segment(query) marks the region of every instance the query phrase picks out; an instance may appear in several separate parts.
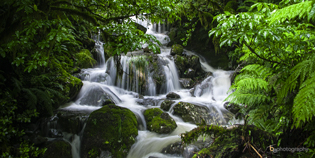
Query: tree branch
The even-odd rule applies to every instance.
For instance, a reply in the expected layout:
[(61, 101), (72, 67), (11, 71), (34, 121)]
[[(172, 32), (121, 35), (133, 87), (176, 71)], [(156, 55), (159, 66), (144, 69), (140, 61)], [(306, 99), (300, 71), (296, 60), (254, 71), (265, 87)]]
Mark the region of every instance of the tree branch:
[(275, 61), (270, 60), (262, 57), (256, 53), (254, 49), (249, 46), (246, 42), (244, 42), (245, 46), (247, 46), (249, 50), (259, 58), (265, 61), (271, 62), (272, 63), (283, 64), (288, 65), (286, 63), (282, 63)]

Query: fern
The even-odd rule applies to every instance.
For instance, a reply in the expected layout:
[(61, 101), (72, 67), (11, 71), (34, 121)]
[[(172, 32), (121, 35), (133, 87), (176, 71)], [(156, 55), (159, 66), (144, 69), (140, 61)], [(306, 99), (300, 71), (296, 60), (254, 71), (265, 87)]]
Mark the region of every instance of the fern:
[[(309, 77), (311, 73), (315, 71), (315, 64), (313, 64), (314, 59), (315, 61), (315, 57), (314, 55), (311, 59), (307, 60), (305, 60), (301, 62), (291, 69), (291, 74), (288, 78), (283, 85), (282, 89), (279, 92), (277, 96), (278, 98), (278, 103), (279, 103), (290, 93), (298, 86), (298, 83), (302, 83), (308, 75)], [(297, 78), (300, 78), (300, 82), (298, 82)]]
[(293, 110), (295, 125), (297, 127), (299, 127), (301, 123), (301, 121), (304, 123), (312, 120), (312, 117), (315, 116), (315, 98), (314, 100), (315, 92), (315, 72), (313, 72), (310, 78), (301, 84), (303, 85), (301, 85), (298, 93), (294, 99)]
[(308, 19), (313, 18), (314, 18), (315, 8), (315, 4), (312, 9), (313, 2), (311, 1), (306, 1), (304, 2), (303, 2), (291, 5), (278, 10), (274, 13), (272, 15), (270, 19), (270, 24), (274, 23), (278, 21), (283, 22), (286, 20), (290, 20), (298, 17), (301, 19), (306, 18), (308, 15)]
[(25, 97), (28, 101), (27, 102), (28, 107), (31, 109), (32, 109), (36, 108), (37, 102), (37, 97), (30, 89), (24, 88), (22, 89), (23, 93), (24, 91)]

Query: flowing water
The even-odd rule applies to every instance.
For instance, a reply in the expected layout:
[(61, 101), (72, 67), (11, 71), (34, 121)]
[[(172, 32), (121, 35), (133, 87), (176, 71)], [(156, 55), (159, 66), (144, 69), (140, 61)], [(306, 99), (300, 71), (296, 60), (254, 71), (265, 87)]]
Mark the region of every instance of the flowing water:
[[(215, 70), (205, 62), (201, 61), (202, 68), (206, 71), (214, 73), (195, 87), (194, 95), (191, 94), (189, 89), (183, 89), (180, 85), (176, 66), (170, 54), (170, 48), (165, 46), (169, 40), (168, 36), (163, 34), (163, 29), (168, 28), (157, 25), (160, 28), (154, 28), (143, 21), (136, 21), (149, 28), (147, 33), (155, 36), (164, 44), (161, 48), (161, 54), (158, 55), (159, 60), (163, 61), (166, 65), (162, 65), (166, 81), (162, 86), (161, 90), (157, 92), (156, 84), (152, 77), (152, 75), (145, 67), (139, 68), (129, 62), (139, 60), (140, 56), (130, 56), (133, 52), (120, 57), (119, 61), (123, 71), (119, 74), (115, 59), (111, 57), (105, 63), (103, 43), (97, 40), (96, 47), (99, 54), (98, 58), (99, 66), (95, 68), (91, 68), (82, 70), (81, 74), (83, 82), (83, 86), (75, 101), (64, 106), (59, 110), (77, 111), (86, 111), (91, 112), (97, 109), (101, 108), (102, 103), (107, 99), (111, 99), (117, 106), (126, 107), (137, 115), (140, 126), (138, 136), (128, 155), (128, 158), (139, 158), (152, 156), (155, 157), (185, 157), (185, 155), (168, 155), (160, 153), (162, 149), (171, 144), (180, 141), (180, 134), (193, 129), (197, 125), (185, 122), (177, 116), (172, 115), (172, 107), (168, 112), (174, 119), (178, 126), (171, 134), (159, 134), (146, 130), (146, 123), (142, 111), (149, 108), (155, 107), (159, 107), (163, 99), (165, 99), (168, 92), (175, 92), (182, 97), (175, 102), (180, 101), (194, 103), (201, 106), (204, 106), (219, 113), (223, 125), (229, 123), (223, 117), (222, 113), (224, 101), (223, 100), (228, 96), (227, 92), (231, 84), (230, 77), (231, 71)], [(84, 128), (79, 133), (75, 134), (63, 133), (64, 139), (70, 142), (72, 146), (73, 157), (80, 157), (80, 142)], [(151, 100), (152, 106), (144, 106), (139, 103), (139, 93), (145, 94), (142, 100)], [(146, 81), (146, 88), (144, 92), (139, 87), (141, 79)], [(133, 76), (127, 75), (131, 73), (134, 74)]]

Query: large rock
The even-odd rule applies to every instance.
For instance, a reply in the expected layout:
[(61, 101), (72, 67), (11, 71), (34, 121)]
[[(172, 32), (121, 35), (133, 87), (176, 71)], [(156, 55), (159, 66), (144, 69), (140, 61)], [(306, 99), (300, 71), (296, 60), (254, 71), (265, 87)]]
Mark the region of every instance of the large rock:
[(174, 101), (166, 99), (166, 100), (163, 101), (160, 106), (161, 108), (162, 109), (166, 111), (169, 111), (170, 108), (173, 103), (176, 103)]
[(166, 97), (168, 99), (178, 99), (181, 97), (179, 95), (173, 92), (171, 92), (167, 94)]
[(88, 114), (79, 113), (68, 111), (59, 111), (57, 115), (58, 118), (57, 123), (58, 128), (63, 132), (65, 132), (75, 134), (79, 134), (83, 128), (84, 124), (86, 121), (88, 117)]
[(220, 111), (212, 106), (210, 108), (203, 106), (201, 106), (185, 102), (179, 102), (173, 107), (174, 113), (175, 115), (179, 115), (185, 122), (191, 122), (197, 124), (227, 124), (228, 120), (232, 119), (233, 118), (233, 114), (228, 111), (224, 109), (219, 109)]
[(50, 143), (50, 144), (46, 146), (47, 149), (43, 157), (44, 158), (72, 158), (71, 147), (71, 145), (67, 142), (63, 140), (57, 140)]
[(128, 109), (116, 106), (113, 104), (109, 104), (91, 113), (86, 124), (86, 127), (83, 134), (81, 150), (81, 157), (84, 158), (90, 157), (88, 153), (92, 151), (99, 154), (105, 151), (109, 152), (115, 157), (126, 157), (129, 150), (132, 145), (135, 141), (136, 136), (138, 135), (137, 122), (136, 116)]
[[(195, 55), (186, 55), (188, 56), (180, 55), (176, 55), (174, 59), (174, 61), (178, 70), (179, 76), (182, 78), (192, 78), (196, 79), (198, 77), (204, 77), (205, 73), (203, 69), (202, 70), (201, 65), (199, 61), (199, 57)], [(193, 69), (193, 74), (192, 72)]]
[(178, 44), (174, 44), (171, 49), (171, 53), (169, 54), (174, 55), (182, 55), (183, 51), (183, 47), (182, 46)]
[(169, 114), (164, 112), (158, 108), (151, 108), (153, 109), (148, 109), (144, 112), (144, 116), (147, 123), (147, 129), (151, 131), (153, 131), (160, 134), (166, 134), (172, 132), (177, 126), (177, 125), (173, 118), (169, 116)]
[(174, 113), (175, 115), (179, 115), (185, 122), (200, 123), (204, 120), (208, 120), (209, 119), (209, 115), (208, 110), (206, 107), (199, 106), (189, 103), (183, 102), (179, 102), (173, 107)]

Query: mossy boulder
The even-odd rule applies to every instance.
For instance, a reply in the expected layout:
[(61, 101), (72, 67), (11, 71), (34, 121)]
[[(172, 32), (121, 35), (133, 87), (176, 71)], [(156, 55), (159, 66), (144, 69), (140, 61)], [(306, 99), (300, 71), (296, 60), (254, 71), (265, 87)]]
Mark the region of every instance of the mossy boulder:
[(151, 108), (153, 109), (148, 109), (144, 112), (144, 116), (147, 123), (147, 129), (154, 132), (161, 134), (166, 134), (172, 132), (177, 126), (177, 125), (173, 118), (169, 116), (169, 114), (164, 112), (158, 108)]
[(174, 101), (167, 99), (163, 101), (160, 106), (162, 107), (160, 108), (166, 111), (169, 111), (170, 108), (173, 103), (176, 103)]
[(90, 68), (96, 65), (97, 62), (93, 57), (90, 51), (86, 49), (82, 49), (81, 51), (75, 54), (75, 57), (76, 61), (75, 65), (81, 68)]
[(171, 49), (171, 53), (169, 54), (174, 55), (182, 55), (183, 51), (183, 47), (182, 46), (178, 44), (174, 44)]
[(44, 158), (72, 158), (71, 147), (71, 145), (67, 142), (63, 140), (57, 140), (50, 143), (46, 146), (47, 149), (43, 157)]
[(103, 151), (107, 151), (111, 153), (115, 157), (119, 158), (126, 157), (129, 150), (132, 145), (135, 141), (136, 136), (138, 135), (138, 131), (137, 126), (138, 126), (137, 119), (134, 113), (126, 108), (120, 107), (113, 104), (109, 104), (91, 113), (87, 121), (85, 129), (83, 135), (81, 149), (81, 157), (84, 158), (90, 157), (88, 153), (92, 150), (100, 154)]
[(203, 69), (202, 70), (201, 65), (199, 61), (200, 60), (198, 56), (194, 55), (187, 56), (181, 55), (176, 55), (174, 59), (174, 61), (178, 70), (179, 77), (184, 78), (192, 78), (196, 79), (199, 75), (199, 77), (204, 77), (205, 73)]

